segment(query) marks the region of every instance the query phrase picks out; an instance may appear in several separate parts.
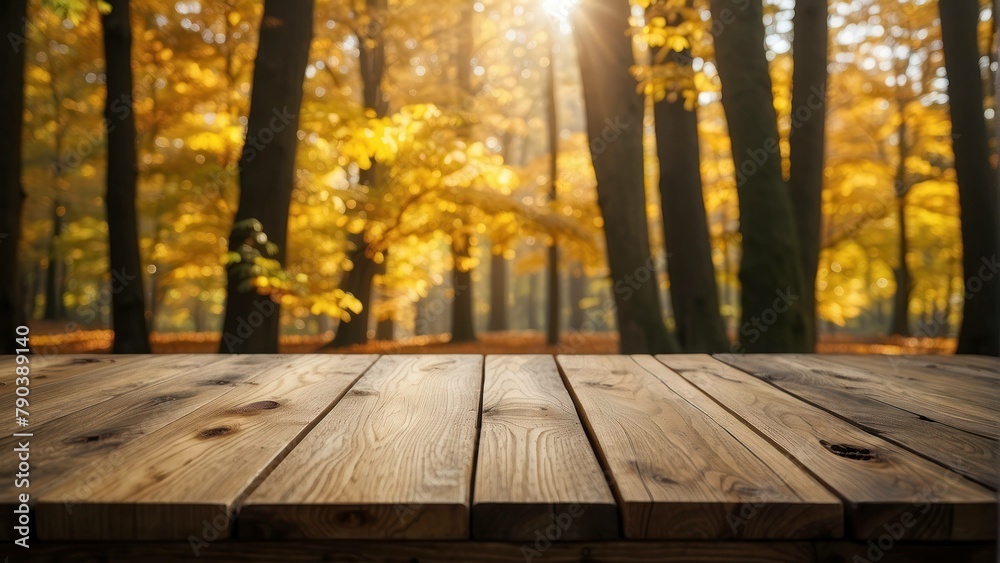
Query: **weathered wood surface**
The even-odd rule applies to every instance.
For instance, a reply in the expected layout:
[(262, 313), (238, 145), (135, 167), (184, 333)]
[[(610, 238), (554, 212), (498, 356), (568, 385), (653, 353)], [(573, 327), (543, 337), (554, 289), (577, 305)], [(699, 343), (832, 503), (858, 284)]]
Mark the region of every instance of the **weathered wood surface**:
[(107, 460), (96, 460), (40, 494), (36, 509), (38, 537), (56, 539), (115, 539), (132, 540), (228, 537), (235, 505), (261, 480), (375, 360), (373, 356), (305, 356), (294, 358), (279, 368), (258, 373), (256, 379), (150, 434), (112, 452)]
[(887, 390), (879, 381), (873, 381), (866, 372), (816, 356), (794, 356), (720, 355), (719, 359), (756, 376), (797, 397), (837, 415), (871, 433), (887, 439), (937, 462), (994, 489), (1000, 486), (1000, 450), (995, 436), (985, 437), (956, 427), (948, 416), (941, 416), (940, 412)]
[(637, 539), (704, 538), (760, 538), (839, 537), (842, 533), (842, 506), (832, 494), (721, 407), (650, 357), (604, 356), (559, 356), (559, 362), (599, 454), (610, 474), (619, 497), (625, 537)]
[(657, 356), (665, 364), (702, 390), (793, 457), (846, 501), (850, 536), (857, 538), (877, 538), (885, 532), (885, 526), (908, 522), (906, 538), (924, 540), (985, 540), (995, 537), (997, 522), (995, 493), (949, 470), (888, 441), (868, 433), (836, 416), (799, 400), (755, 377), (708, 356), (698, 355)]
[(289, 538), (340, 538), (461, 539), (469, 537), (469, 502), (483, 374), (482, 356), (383, 356), (249, 498), (241, 513), (240, 534), (245, 537)]
[[(218, 356), (32, 358), (31, 425), (13, 429), (0, 439), (0, 450), (20, 443), (10, 432), (31, 432), (31, 494), (37, 560), (177, 560), (196, 555), (203, 559), (288, 561), (374, 559), (515, 561), (671, 561), (741, 557), (749, 561), (873, 560), (868, 540), (893, 543), (880, 562), (934, 560), (944, 552), (963, 560), (992, 560), (996, 551), (998, 362), (994, 358), (845, 356)], [(20, 489), (0, 482), (0, 535), (10, 545), (12, 506)], [(0, 358), (0, 405), (13, 414), (13, 358)], [(2, 462), (12, 476), (16, 456)]]
[[(226, 362), (211, 362), (200, 369), (182, 370), (174, 377), (81, 409), (68, 416), (58, 416), (31, 428), (33, 435), (30, 439), (31, 454), (41, 462), (31, 468), (32, 494), (37, 495), (62, 483), (75, 479), (75, 470), (95, 460), (104, 461), (111, 452), (170, 423), (255, 378), (259, 373), (288, 362), (290, 357), (274, 356), (266, 358), (245, 357)], [(1, 480), (0, 485), (0, 506), (13, 509), (19, 492), (13, 480)], [(10, 436), (0, 439), (0, 450), (11, 451), (26, 438)]]
[(558, 530), (559, 540), (594, 540), (618, 537), (618, 521), (615, 501), (552, 356), (490, 356), (486, 358), (483, 406), (473, 508), (473, 536), (478, 539), (518, 541), (534, 541), (548, 530)]
[(926, 365), (907, 358), (842, 356), (829, 356), (830, 362), (858, 368), (852, 372), (859, 387), (877, 391), (885, 396), (886, 400), (906, 408), (917, 409), (922, 408), (935, 413), (935, 419), (969, 432), (996, 439), (1000, 431), (1000, 395), (997, 391), (1000, 382), (984, 374), (974, 373), (948, 373), (935, 364)]
[[(176, 377), (188, 369), (199, 369), (222, 359), (219, 355), (163, 355), (141, 359), (135, 356), (127, 357), (120, 361), (115, 358), (107, 361), (103, 358), (92, 360), (77, 359), (66, 362), (58, 362), (50, 367), (32, 368), (29, 399), (32, 406), (29, 410), (31, 424), (38, 425), (52, 419), (71, 415), (77, 411), (156, 383)], [(14, 398), (14, 380), (12, 374), (9, 381), (10, 387), (0, 399), (0, 408), (13, 412)]]

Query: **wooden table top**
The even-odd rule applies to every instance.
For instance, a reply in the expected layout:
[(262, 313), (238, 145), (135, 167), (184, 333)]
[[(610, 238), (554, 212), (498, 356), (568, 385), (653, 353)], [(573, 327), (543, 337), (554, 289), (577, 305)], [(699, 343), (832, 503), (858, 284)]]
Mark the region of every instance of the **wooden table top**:
[[(529, 562), (537, 554), (576, 560), (606, 551), (608, 560), (658, 560), (675, 551), (682, 560), (702, 547), (745, 557), (772, 548), (760, 560), (795, 560), (823, 549), (862, 556), (888, 534), (893, 545), (930, 541), (914, 552), (881, 548), (888, 553), (928, 556), (936, 549), (961, 550), (972, 559), (993, 557), (997, 535), (998, 433), (1000, 426), (1000, 362), (977, 356), (676, 355), (666, 356), (287, 355), (261, 356), (185, 355), (122, 356), (33, 357), (30, 402), (29, 438), (7, 436), (0, 447), (5, 453), (30, 440), (30, 487), (16, 489), (14, 479), (0, 479), (0, 530), (9, 540), (19, 493), (31, 493), (33, 540), (54, 554), (78, 541), (126, 559), (136, 554), (136, 539), (158, 554), (280, 557), (274, 549), (302, 550), (308, 544), (350, 550), (378, 549), (431, 561), (435, 542), (471, 551), (462, 557), (507, 560), (481, 545)], [(0, 358), (0, 411), (14, 412), (14, 358)], [(7, 452), (2, 465), (12, 477), (17, 459)]]

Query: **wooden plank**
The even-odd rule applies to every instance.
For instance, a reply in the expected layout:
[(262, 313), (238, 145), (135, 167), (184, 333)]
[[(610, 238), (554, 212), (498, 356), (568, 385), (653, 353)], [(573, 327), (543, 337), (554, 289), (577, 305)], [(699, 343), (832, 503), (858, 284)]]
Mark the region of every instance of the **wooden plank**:
[[(120, 365), (148, 359), (151, 355), (145, 354), (83, 354), (49, 355), (29, 354), (28, 357), (33, 371), (32, 376), (33, 384), (41, 385), (60, 380), (67, 376), (71, 376), (103, 369), (113, 365)], [(15, 356), (3, 356), (4, 366), (11, 366), (15, 364)], [(4, 373), (4, 379), (8, 374)]]
[(232, 512), (240, 500), (283, 458), (371, 364), (374, 356), (312, 356), (298, 356), (281, 369), (267, 371), (250, 385), (239, 388), (152, 433), (135, 440), (66, 478), (62, 483), (39, 495), (35, 519), (40, 539), (123, 539), (210, 539), (229, 537)]
[(641, 541), (559, 542), (548, 544), (463, 541), (301, 541), (221, 541), (194, 550), (187, 542), (65, 543), (56, 544), (37, 542), (31, 548), (32, 561), (36, 563), (55, 563), (100, 561), (106, 563), (131, 563), (138, 561), (153, 563), (172, 563), (197, 557), (199, 561), (215, 562), (314, 563), (375, 561), (437, 563), (471, 562), (482, 563), (571, 563), (592, 562), (643, 563), (700, 563), (735, 561), (742, 563), (828, 563), (835, 562), (936, 563), (951, 561), (966, 563), (996, 563), (996, 544), (986, 543), (883, 543), (891, 547), (886, 550), (861, 542), (833, 541), (807, 542), (773, 541)]
[[(236, 388), (254, 384), (257, 376), (275, 368), (283, 369), (292, 363), (292, 356), (266, 356), (268, 357), (241, 356), (178, 372), (177, 376), (138, 389), (33, 427), (30, 443), (31, 453), (42, 461), (31, 468), (31, 490), (35, 495), (66, 481), (66, 477), (74, 470), (172, 422)], [(13, 503), (17, 493), (13, 481), (3, 480), (0, 484), (0, 502)], [(9, 436), (0, 439), (0, 450), (11, 451), (22, 439)]]
[(958, 375), (970, 375), (990, 381), (996, 382), (1000, 377), (1000, 358), (979, 356), (953, 355), (949, 356), (935, 355), (924, 355), (913, 358), (923, 367), (937, 370), (941, 370)]
[[(144, 387), (176, 377), (188, 370), (204, 367), (222, 359), (222, 355), (158, 355), (135, 361), (117, 362), (93, 362), (82, 365), (83, 371), (74, 375), (59, 376), (59, 382), (36, 386), (33, 379), (29, 398), (30, 426), (34, 427), (48, 421), (75, 413), (80, 410)], [(0, 399), (0, 409), (9, 406), (13, 410), (14, 395)], [(75, 364), (57, 366), (60, 373), (73, 372)], [(48, 373), (47, 369), (41, 373)]]
[(605, 468), (609, 471), (619, 503), (625, 537), (640, 539), (798, 538), (839, 537), (843, 530), (842, 505), (834, 496), (772, 446), (684, 380), (648, 356), (558, 356), (558, 362)]
[(934, 419), (937, 415), (934, 411), (905, 401), (900, 404), (877, 386), (857, 383), (851, 368), (813, 356), (784, 355), (778, 356), (745, 355), (720, 355), (718, 358), (782, 389), (807, 402), (835, 414), (873, 434), (885, 438), (935, 461), (995, 490), (1000, 484), (997, 468), (1000, 464), (1000, 446), (996, 440), (967, 432)]
[[(30, 355), (28, 358), (30, 370), (30, 389), (35, 390), (83, 374), (107, 369), (112, 366), (121, 366), (148, 359), (150, 355), (58, 355), (48, 356)], [(16, 373), (15, 374), (16, 361), (14, 356), (6, 356), (0, 366), (0, 401), (8, 400), (14, 393)]]
[(954, 427), (983, 436), (996, 439), (1000, 433), (1000, 395), (997, 391), (997, 382), (991, 379), (979, 378), (969, 375), (950, 375), (934, 369), (921, 368), (918, 363), (891, 357), (877, 356), (865, 357), (844, 355), (823, 357), (842, 366), (856, 368), (849, 373), (858, 387), (876, 389), (894, 404), (910, 410), (923, 409), (934, 413), (932, 418)]
[[(949, 362), (955, 362), (964, 365), (977, 368), (983, 371), (987, 375), (996, 378), (1000, 378), (1000, 358), (990, 356), (972, 355), (957, 355), (949, 358)], [(936, 361), (937, 357), (928, 357), (929, 361), (933, 360)]]
[(248, 499), (240, 513), (240, 537), (248, 538), (460, 539), (469, 537), (469, 500), (484, 363), (481, 356), (383, 356), (322, 421)]
[(57, 416), (28, 429), (34, 435), (29, 438), (9, 436), (0, 439), (0, 448), (8, 452), (27, 440), (31, 449), (32, 459), (43, 461), (32, 464), (30, 475), (30, 491), (16, 488), (14, 480), (0, 480), (0, 538), (9, 539), (13, 529), (13, 511), (20, 493), (29, 492), (36, 498), (42, 492), (64, 482), (73, 471), (97, 459), (108, 456), (116, 449), (175, 420), (239, 385), (244, 385), (260, 371), (287, 362), (288, 356), (257, 357), (244, 356), (224, 362), (214, 361), (201, 368), (190, 368), (178, 372), (175, 376), (63, 416)]
[(993, 370), (961, 362), (958, 356), (914, 356), (830, 354), (821, 356), (822, 358), (871, 370), (878, 374), (896, 377), (913, 377), (913, 372), (938, 380), (945, 380), (970, 385), (970, 389), (992, 389), (997, 383), (997, 375)]
[(910, 524), (904, 535), (907, 540), (990, 540), (996, 536), (996, 500), (993, 492), (890, 442), (872, 435), (829, 413), (806, 403), (752, 376), (712, 358), (701, 355), (658, 356), (664, 363), (710, 396), (785, 451), (846, 500), (851, 537), (873, 540), (886, 533), (887, 528), (904, 521)]
[(473, 538), (512, 541), (534, 541), (550, 532), (565, 541), (610, 539), (618, 536), (617, 506), (552, 356), (505, 356), (488, 356), (486, 360), (482, 419), (472, 512)]

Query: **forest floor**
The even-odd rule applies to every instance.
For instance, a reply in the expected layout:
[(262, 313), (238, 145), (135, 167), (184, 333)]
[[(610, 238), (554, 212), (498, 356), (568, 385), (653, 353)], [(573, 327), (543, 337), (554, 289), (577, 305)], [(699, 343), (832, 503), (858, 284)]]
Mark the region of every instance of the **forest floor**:
[[(325, 349), (324, 345), (332, 339), (332, 333), (304, 336), (286, 336), (281, 339), (280, 348), (281, 353), (341, 353), (412, 354), (427, 353), (450, 354), (461, 353), (484, 354), (612, 354), (618, 352), (618, 336), (612, 333), (565, 333), (559, 346), (547, 346), (544, 333), (537, 331), (511, 331), (495, 333), (480, 333), (476, 342), (450, 343), (448, 335), (422, 336), (390, 341), (372, 341), (367, 344), (338, 349)], [(957, 342), (950, 338), (913, 338), (889, 337), (862, 339), (846, 336), (825, 336), (820, 338), (817, 353), (893, 354), (948, 354), (954, 351)], [(33, 352), (41, 354), (110, 353), (113, 335), (111, 330), (98, 330), (62, 332), (58, 323), (38, 323), (32, 327)], [(152, 333), (151, 340), (153, 353), (214, 353), (218, 351), (219, 333), (189, 333)]]

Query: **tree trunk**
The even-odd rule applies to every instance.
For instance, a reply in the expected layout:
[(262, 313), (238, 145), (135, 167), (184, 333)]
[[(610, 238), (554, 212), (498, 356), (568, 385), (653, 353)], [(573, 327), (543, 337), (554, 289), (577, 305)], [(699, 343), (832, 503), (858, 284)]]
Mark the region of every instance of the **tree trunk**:
[(650, 252), (645, 193), (642, 138), (643, 134), (644, 100), (636, 91), (635, 82), (629, 71), (634, 62), (631, 37), (628, 33), (630, 9), (628, 0), (582, 0), (575, 14), (574, 33), (579, 55), (590, 149), (597, 180), (598, 201), (603, 216), (609, 267), (616, 307), (621, 353), (654, 353), (678, 351), (678, 346), (663, 323), (655, 264)]
[(802, 300), (803, 275), (789, 190), (783, 179), (777, 124), (768, 65), (765, 55), (761, 0), (710, 0), (712, 16), (718, 22), (728, 22), (724, 31), (714, 37), (718, 69), (722, 85), (722, 100), (729, 128), (737, 180), (742, 240), (742, 255), (740, 268), (742, 323), (739, 333), (743, 350), (760, 353), (807, 351), (806, 322)]
[(377, 324), (376, 329), (376, 340), (386, 341), (390, 341), (394, 339), (394, 323), (392, 318), (388, 318), (384, 319), (380, 319)]
[(107, 213), (112, 305), (112, 326), (114, 330), (113, 354), (147, 354), (151, 352), (147, 325), (136, 206), (137, 161), (135, 124), (133, 106), (133, 82), (131, 62), (131, 30), (129, 0), (109, 0), (111, 11), (101, 16), (105, 51), (107, 95), (104, 113), (108, 139), (106, 208)]
[(59, 199), (54, 199), (52, 211), (52, 231), (48, 248), (48, 265), (46, 273), (45, 290), (45, 301), (43, 317), (46, 320), (54, 320), (62, 317), (62, 294), (60, 290), (62, 286), (61, 279), (64, 274), (64, 265), (57, 246), (63, 230), (63, 217), (65, 213), (65, 209)]
[(350, 320), (340, 322), (334, 338), (327, 347), (334, 348), (367, 343), (373, 292), (372, 288), (375, 275), (379, 272), (379, 266), (368, 255), (368, 248), (363, 233), (351, 234), (348, 239), (354, 250), (350, 253), (350, 259), (353, 264), (353, 269), (345, 274), (341, 286), (344, 291), (350, 293), (362, 303), (362, 310), (356, 314), (352, 314)]
[(901, 118), (897, 133), (898, 139), (898, 154), (895, 183), (894, 187), (896, 199), (898, 228), (898, 249), (897, 264), (893, 271), (897, 286), (896, 293), (894, 297), (890, 334), (902, 336), (910, 336), (910, 330), (909, 303), (912, 290), (912, 283), (907, 258), (909, 251), (906, 221), (906, 199), (909, 189), (905, 163), (909, 152), (907, 135), (908, 131), (904, 102), (899, 101), (899, 110)]
[[(549, 151), (550, 202), (555, 202), (558, 196), (557, 184), (558, 174), (559, 133), (558, 128), (558, 103), (556, 81), (555, 40), (556, 27), (553, 23), (548, 31), (548, 48), (549, 70), (547, 74), (547, 128)], [(554, 234), (548, 250), (547, 304), (546, 313), (547, 344), (551, 346), (560, 343), (560, 322), (561, 302), (559, 276), (559, 251)]]
[(793, 45), (792, 125), (789, 137), (790, 149), (790, 175), (789, 182), (803, 271), (802, 307), (806, 317), (808, 351), (814, 351), (816, 342), (816, 305), (815, 286), (820, 250), (822, 216), (821, 205), (824, 165), (825, 106), (828, 54), (828, 2), (824, 0), (799, 0), (795, 5)]
[[(466, 264), (460, 264), (469, 258), (470, 235), (463, 227), (452, 234), (452, 251), (454, 260), (452, 289), (453, 295), (451, 327), (452, 335), (452, 342), (476, 341), (474, 322), (474, 306), (472, 280), (472, 268)], [(474, 38), (472, 3), (463, 3), (461, 7), (462, 16), (457, 31), (456, 66), (457, 82), (461, 89), (460, 102), (467, 107), (473, 96), (472, 73)], [(472, 131), (471, 122), (467, 119), (463, 119), (463, 123), (459, 127), (459, 134), (467, 143), (471, 143)]]
[(526, 312), (527, 328), (530, 330), (539, 330), (540, 326), (538, 313), (539, 305), (538, 307), (540, 289), (539, 278), (539, 274), (531, 273), (528, 277), (528, 295), (525, 301), (526, 307)]
[(428, 297), (421, 298), (415, 303), (414, 326), (413, 332), (414, 336), (423, 336), (428, 334), (428, 326), (429, 321), (426, 317), (426, 310), (425, 301), (427, 301)]
[[(369, 311), (372, 301), (372, 282), (375, 275), (381, 271), (385, 263), (377, 264), (371, 258), (364, 233), (349, 235), (349, 241), (355, 249), (351, 257), (355, 269), (344, 274), (341, 289), (354, 295), (362, 304), (362, 311), (346, 321), (341, 321), (334, 339), (327, 347), (333, 348), (368, 343)], [(384, 39), (379, 35), (381, 28), (372, 25), (371, 36), (357, 38), (359, 42), (359, 70), (363, 89), (362, 96), (365, 107), (374, 111), (377, 117), (384, 117), (388, 111), (388, 101), (382, 88), (386, 64)], [(370, 168), (359, 173), (359, 184), (367, 187), (371, 194), (378, 189), (382, 173), (381, 166), (372, 160)], [(366, 6), (370, 17), (380, 17), (386, 0), (366, 0)]]
[(898, 250), (897, 265), (893, 270), (897, 286), (896, 292), (894, 297), (890, 333), (894, 335), (904, 336), (910, 336), (910, 330), (909, 303), (912, 290), (912, 282), (906, 258), (909, 249), (906, 231), (905, 195), (897, 200), (898, 228)]
[(468, 342), (477, 340), (474, 325), (474, 306), (472, 276), (472, 271), (462, 264), (469, 256), (469, 236), (464, 233), (456, 234), (452, 247), (454, 260), (452, 288), (453, 292), (452, 315), (451, 323), (452, 331), (451, 342)]
[(495, 332), (508, 330), (507, 297), (507, 262), (503, 255), (495, 253), (491, 256), (490, 272), (490, 313), (487, 330)]
[(0, 201), (0, 279), (0, 328), (3, 344), (0, 348), (0, 353), (11, 354), (19, 347), (14, 341), (17, 327), (25, 323), (22, 294), (20, 288), (18, 250), (21, 232), (21, 217), (25, 195), (21, 179), (22, 139), (24, 99), (24, 82), (26, 46), (26, 14), (27, 0), (8, 0), (0, 10), (0, 36), (9, 42), (0, 51), (0, 72), (5, 78), (5, 85), (0, 91), (0, 119), (3, 129), (0, 139), (0, 179), (2, 194)]
[(584, 275), (583, 269), (578, 263), (573, 265), (570, 272), (568, 286), (568, 293), (570, 309), (569, 322), (568, 328), (573, 331), (578, 331), (582, 330), (585, 321), (585, 317), (581, 302), (586, 296), (587, 279)]
[(983, 86), (978, 62), (980, 55), (977, 42), (977, 26), (979, 19), (979, 3), (975, 0), (941, 0), (939, 6), (948, 82), (956, 172), (958, 177), (963, 248), (963, 268), (967, 291), (957, 353), (1000, 356), (1000, 273), (996, 270), (1000, 255), (1000, 223), (997, 206), (998, 179), (989, 162), (988, 135), (983, 113)]
[[(254, 72), (252, 98), (246, 140), (240, 162), (240, 196), (236, 222), (255, 218), (262, 224), (263, 230), (278, 248), (276, 259), (285, 264), (288, 215), (294, 180), (298, 122), (312, 31), (314, 1), (310, 0), (291, 1), (265, 0), (258, 51)], [(234, 353), (277, 353), (280, 328), (280, 304), (254, 291), (240, 292), (230, 269), (226, 314), (220, 351)], [(245, 243), (249, 233), (235, 227), (230, 237), (230, 249), (235, 250)]]
[[(729, 346), (721, 313), (700, 173), (700, 153), (697, 116), (696, 110), (688, 111), (684, 106), (684, 98), (679, 96), (675, 101), (661, 100), (654, 104), (656, 144), (660, 170), (659, 179), (663, 228), (672, 303), (675, 317), (677, 338), (682, 350), (689, 353), (706, 353), (729, 351)], [(667, 62), (679, 68), (691, 67), (690, 51), (669, 54)]]

